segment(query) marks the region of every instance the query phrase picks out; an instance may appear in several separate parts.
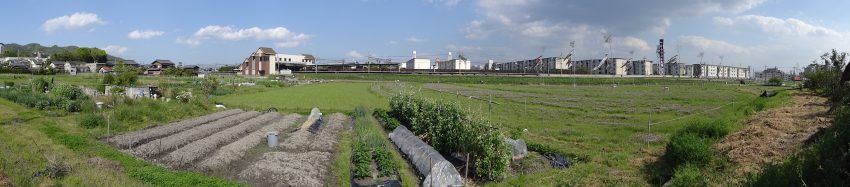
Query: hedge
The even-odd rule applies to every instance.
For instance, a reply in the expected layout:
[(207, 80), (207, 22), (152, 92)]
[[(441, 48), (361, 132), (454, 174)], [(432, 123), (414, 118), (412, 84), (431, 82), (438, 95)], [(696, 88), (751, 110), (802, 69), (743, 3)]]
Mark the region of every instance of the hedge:
[(411, 95), (398, 95), (390, 98), (390, 115), (396, 118), (416, 135), (421, 137), (438, 151), (444, 154), (458, 153), (471, 155), (470, 162), (474, 168), (476, 176), (488, 180), (494, 180), (506, 175), (511, 159), (511, 149), (505, 142), (502, 134), (486, 120), (475, 118), (464, 112), (458, 105), (440, 102), (435, 102)]

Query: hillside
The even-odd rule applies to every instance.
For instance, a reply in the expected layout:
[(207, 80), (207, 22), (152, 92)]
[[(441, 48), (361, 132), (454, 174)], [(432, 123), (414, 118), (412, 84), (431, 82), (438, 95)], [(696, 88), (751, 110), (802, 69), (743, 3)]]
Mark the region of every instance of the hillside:
[[(9, 44), (4, 44), (2, 51), (15, 51), (20, 55), (31, 56), (35, 52), (41, 52), (50, 55), (62, 52), (72, 52), (78, 48), (81, 48), (78, 46), (71, 45), (69, 46), (60, 46), (56, 45), (50, 46), (44, 46), (40, 44), (36, 43), (30, 43), (25, 45), (21, 45), (16, 43)], [(110, 55), (106, 55), (109, 60), (116, 60), (120, 59), (123, 60), (123, 58)]]

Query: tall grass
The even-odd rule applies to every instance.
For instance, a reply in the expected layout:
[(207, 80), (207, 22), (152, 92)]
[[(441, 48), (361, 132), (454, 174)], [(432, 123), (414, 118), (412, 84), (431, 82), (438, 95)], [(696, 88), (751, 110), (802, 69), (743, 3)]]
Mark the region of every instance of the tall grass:
[(850, 185), (850, 143), (850, 109), (845, 108), (837, 113), (833, 126), (827, 129), (823, 130), (822, 136), (816, 140), (808, 147), (790, 157), (781, 163), (777, 164), (769, 164), (759, 173), (748, 176), (747, 186), (846, 186)]

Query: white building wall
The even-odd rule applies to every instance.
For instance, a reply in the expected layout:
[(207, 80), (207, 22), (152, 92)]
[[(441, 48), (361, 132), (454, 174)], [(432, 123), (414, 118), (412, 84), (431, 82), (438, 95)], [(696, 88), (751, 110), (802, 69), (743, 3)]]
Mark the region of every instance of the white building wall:
[(406, 67), (409, 69), (421, 70), (426, 69), (431, 69), (431, 61), (430, 59), (418, 58), (413, 58), (415, 59), (410, 59), (410, 60), (406, 62)]

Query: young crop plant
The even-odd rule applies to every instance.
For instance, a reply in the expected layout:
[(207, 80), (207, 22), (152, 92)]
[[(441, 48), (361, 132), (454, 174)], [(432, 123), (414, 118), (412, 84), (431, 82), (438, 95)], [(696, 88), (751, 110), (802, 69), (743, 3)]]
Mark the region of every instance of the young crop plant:
[(370, 166), (371, 160), (370, 151), (367, 145), (361, 142), (356, 142), (354, 148), (353, 158), (354, 166), (354, 177), (360, 179), (367, 178), (365, 177), (370, 177), (371, 171)]
[(395, 174), (397, 170), (398, 166), (397, 165), (394, 161), (391, 156), (391, 154), (387, 149), (386, 147), (382, 146), (378, 147), (376, 147), (374, 151), (374, 156), (381, 176), (390, 176)]

